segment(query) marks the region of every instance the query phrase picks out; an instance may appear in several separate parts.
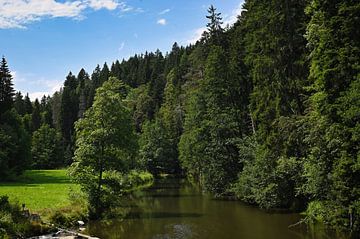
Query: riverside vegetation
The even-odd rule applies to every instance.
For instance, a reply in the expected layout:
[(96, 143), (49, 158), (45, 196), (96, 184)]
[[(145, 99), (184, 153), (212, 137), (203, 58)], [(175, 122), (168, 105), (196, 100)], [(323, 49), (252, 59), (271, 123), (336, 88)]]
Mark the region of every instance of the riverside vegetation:
[(246, 0), (237, 22), (232, 26), (223, 27), (221, 15), (212, 5), (209, 9), (207, 29), (196, 44), (187, 46), (173, 45), (172, 50), (164, 55), (159, 51), (132, 56), (128, 59), (98, 66), (90, 76), (83, 68), (76, 76), (70, 72), (61, 90), (52, 96), (45, 96), (39, 101), (31, 102), (27, 94), (24, 98), (20, 92), (14, 93), (10, 71), (4, 57), (1, 64), (0, 101), (0, 173), (3, 180), (16, 180), (25, 169), (46, 169), (70, 166), (70, 173), (85, 195), (90, 218), (97, 218), (115, 214), (122, 197), (132, 190), (134, 183), (126, 183), (128, 178), (142, 183), (139, 171), (148, 171), (155, 176), (166, 174), (184, 175), (198, 183), (203, 190), (217, 197), (233, 195), (240, 200), (268, 210), (277, 209), (304, 212), (306, 223), (320, 222), (330, 227), (357, 235), (360, 230), (360, 35), (360, 2), (353, 0), (292, 0), (282, 1)]

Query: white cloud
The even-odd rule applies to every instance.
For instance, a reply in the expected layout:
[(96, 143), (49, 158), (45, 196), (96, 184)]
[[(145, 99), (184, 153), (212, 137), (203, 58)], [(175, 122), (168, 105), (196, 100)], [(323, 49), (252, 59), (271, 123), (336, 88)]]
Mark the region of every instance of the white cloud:
[(111, 0), (89, 0), (89, 6), (94, 9), (97, 10), (104, 8), (110, 10), (114, 10), (120, 5), (117, 1)]
[(15, 90), (17, 91), (21, 91), (23, 95), (27, 95), (25, 94), (28, 93), (31, 100), (35, 100), (36, 98), (40, 99), (45, 95), (51, 95), (60, 90), (61, 87), (63, 87), (63, 80), (45, 80), (45, 78), (35, 79), (37, 80), (31, 80), (38, 77), (32, 74), (22, 74), (18, 72), (14, 71), (11, 72), (11, 73), (13, 77), (13, 81)]
[(46, 96), (50, 95), (51, 96), (57, 91), (59, 91), (62, 86), (63, 88), (63, 81), (51, 80), (39, 80), (32, 83), (35, 85), (41, 85), (46, 88), (46, 91), (29, 92), (29, 96), (32, 101), (33, 101), (37, 98), (40, 100), (44, 95)]
[(164, 9), (163, 11), (159, 12), (159, 15), (162, 15), (167, 13), (171, 11), (171, 9)]
[(164, 25), (168, 24), (167, 23), (166, 19), (162, 18), (161, 20), (160, 18), (157, 22), (157, 24)]
[(66, 0), (62, 2), (59, 2), (55, 0), (0, 0), (0, 29), (13, 28), (25, 28), (27, 24), (47, 18), (62, 18), (80, 19), (84, 18), (83, 13), (85, 9), (91, 9), (96, 10), (105, 9), (110, 11), (118, 9), (122, 12), (137, 11), (139, 10), (129, 6), (125, 2), (121, 2), (118, 0)]
[(242, 7), (244, 2), (245, 1), (241, 0), (237, 7), (234, 9), (230, 15), (225, 17), (224, 20), (224, 26), (230, 25), (230, 26), (234, 24), (237, 20), (237, 17), (242, 14), (240, 13), (243, 11), (243, 7)]
[(190, 38), (187, 40), (186, 41), (187, 44), (193, 44), (200, 39), (204, 31), (206, 31), (207, 28), (205, 27), (200, 27), (202, 28), (195, 29), (192, 34)]
[(119, 52), (123, 50), (125, 46), (125, 42), (122, 42), (119, 48), (118, 47)]

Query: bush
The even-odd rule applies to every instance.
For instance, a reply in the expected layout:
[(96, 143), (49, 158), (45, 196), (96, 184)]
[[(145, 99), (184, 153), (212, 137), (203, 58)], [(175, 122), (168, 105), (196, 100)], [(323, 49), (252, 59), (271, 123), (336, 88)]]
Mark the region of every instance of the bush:
[(23, 216), (19, 204), (10, 204), (7, 196), (0, 196), (0, 238), (17, 238), (34, 236), (46, 233), (52, 229), (47, 226), (40, 223), (31, 223), (28, 219)]

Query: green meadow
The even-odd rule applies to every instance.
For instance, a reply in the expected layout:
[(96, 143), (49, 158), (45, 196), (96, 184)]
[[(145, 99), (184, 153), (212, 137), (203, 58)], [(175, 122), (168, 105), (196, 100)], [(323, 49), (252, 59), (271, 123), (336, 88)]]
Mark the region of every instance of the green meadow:
[(11, 202), (18, 202), (20, 205), (25, 203), (26, 207), (32, 211), (38, 212), (44, 209), (54, 209), (64, 207), (70, 204), (69, 194), (71, 190), (76, 191), (80, 190), (79, 186), (72, 183), (69, 178), (65, 169), (61, 170), (27, 170), (16, 182), (10, 182), (0, 183), (0, 195), (8, 195)]

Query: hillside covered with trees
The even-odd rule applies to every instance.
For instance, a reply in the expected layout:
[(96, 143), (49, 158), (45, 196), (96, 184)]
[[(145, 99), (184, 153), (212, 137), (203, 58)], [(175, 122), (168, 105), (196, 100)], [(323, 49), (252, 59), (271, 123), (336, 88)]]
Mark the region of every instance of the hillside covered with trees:
[[(26, 169), (47, 169), (71, 166), (76, 179), (89, 192), (97, 190), (96, 178), (84, 169), (92, 165), (101, 176), (103, 166), (108, 169), (103, 186), (116, 187), (117, 172), (129, 172), (135, 169), (147, 170), (155, 176), (162, 174), (174, 174), (188, 177), (205, 191), (217, 197), (233, 195), (239, 200), (267, 209), (287, 209), (293, 211), (305, 211), (307, 223), (319, 221), (336, 228), (357, 233), (360, 229), (360, 14), (360, 2), (353, 0), (298, 0), (276, 1), (246, 0), (241, 15), (233, 26), (223, 26), (221, 15), (212, 5), (209, 9), (207, 29), (196, 44), (182, 47), (175, 42), (170, 52), (147, 52), (133, 56), (128, 59), (98, 66), (90, 74), (83, 69), (77, 74), (69, 73), (61, 90), (53, 95), (31, 102), (28, 96), (14, 90), (10, 70), (4, 57), (0, 69), (0, 172), (2, 180), (14, 178)], [(123, 159), (121, 165), (111, 162), (116, 156)], [(102, 201), (95, 196), (94, 205)], [(86, 134), (92, 134), (92, 142)], [(101, 209), (95, 206), (95, 214)]]

